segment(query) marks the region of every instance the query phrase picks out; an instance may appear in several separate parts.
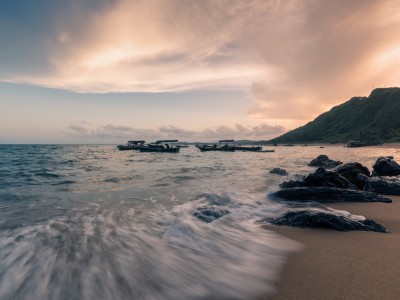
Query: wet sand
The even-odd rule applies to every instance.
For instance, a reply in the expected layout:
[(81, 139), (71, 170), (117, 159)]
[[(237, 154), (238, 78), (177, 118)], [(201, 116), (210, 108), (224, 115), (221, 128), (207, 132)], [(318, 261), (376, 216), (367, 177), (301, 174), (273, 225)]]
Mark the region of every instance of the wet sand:
[(340, 210), (345, 210), (355, 214), (362, 215), (379, 223), (389, 229), (392, 233), (360, 232), (362, 231), (343, 232), (326, 229), (307, 229), (284, 226), (266, 226), (271, 229), (304, 245), (303, 250), (291, 255), (281, 274), (276, 286), (276, 293), (264, 299), (400, 299), (400, 196), (391, 196), (394, 202), (390, 204), (382, 203), (350, 203), (330, 204), (329, 207)]

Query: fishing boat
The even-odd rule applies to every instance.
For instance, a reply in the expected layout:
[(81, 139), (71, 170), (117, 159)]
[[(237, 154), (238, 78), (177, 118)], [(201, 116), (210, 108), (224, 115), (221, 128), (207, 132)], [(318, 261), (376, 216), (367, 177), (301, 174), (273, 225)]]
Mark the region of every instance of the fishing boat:
[(196, 145), (196, 146), (199, 150), (203, 152), (206, 151), (217, 151), (232, 152), (235, 150), (234, 147), (234, 140), (220, 140), (218, 144), (208, 144)]
[(126, 145), (118, 145), (117, 148), (122, 151), (129, 150), (139, 150), (139, 147), (143, 147), (145, 143), (145, 141), (143, 140), (134, 140), (132, 141), (128, 141)]
[(276, 150), (263, 150), (261, 146), (254, 146), (256, 145), (249, 146), (235, 145), (235, 141), (231, 139), (232, 140), (220, 140), (218, 144), (199, 144), (195, 146), (201, 151), (231, 151), (229, 152), (236, 151), (240, 151), (259, 152), (273, 152)]
[(262, 147), (263, 146), (254, 146), (256, 145), (250, 146), (244, 146), (238, 145), (240, 146), (234, 146), (235, 151), (242, 151), (259, 152), (275, 152), (275, 150), (273, 149), (267, 149), (263, 150)]
[(143, 146), (138, 147), (139, 152), (157, 152), (162, 153), (160, 152), (173, 153), (177, 153), (180, 151), (180, 147), (178, 147), (176, 143), (179, 141), (177, 140), (159, 140), (155, 142), (143, 145)]
[(244, 146), (240, 145), (236, 146), (235, 144), (234, 148), (236, 152), (236, 150), (239, 151), (249, 151), (258, 152), (262, 151), (262, 147), (260, 146)]

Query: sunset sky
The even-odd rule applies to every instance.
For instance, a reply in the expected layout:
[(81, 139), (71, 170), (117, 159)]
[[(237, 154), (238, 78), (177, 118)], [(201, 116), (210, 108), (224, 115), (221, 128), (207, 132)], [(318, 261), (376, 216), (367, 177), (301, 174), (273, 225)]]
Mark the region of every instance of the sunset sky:
[(355, 96), (367, 96), (374, 87), (400, 86), (400, 0), (262, 0), (258, 1), (198, 0), (0, 0), (0, 143), (124, 143), (129, 139), (143, 138), (149, 141), (162, 138), (176, 138), (187, 141), (210, 141), (227, 138), (260, 140), (272, 138), (311, 120), (321, 113)]

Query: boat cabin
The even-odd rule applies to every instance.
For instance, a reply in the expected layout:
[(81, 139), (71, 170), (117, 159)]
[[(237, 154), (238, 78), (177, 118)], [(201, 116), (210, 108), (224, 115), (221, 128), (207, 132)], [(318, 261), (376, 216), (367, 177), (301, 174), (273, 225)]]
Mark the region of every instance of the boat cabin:
[(142, 152), (163, 152), (178, 153), (180, 149), (177, 145), (178, 140), (158, 140), (155, 142), (147, 144), (142, 147), (139, 147), (139, 151)]
[(178, 140), (158, 140), (154, 143), (149, 144), (149, 146), (159, 148), (176, 148), (177, 146)]
[(231, 139), (227, 140), (219, 140), (219, 143), (220, 147), (234, 147), (235, 145), (235, 141)]
[(133, 141), (128, 141), (127, 146), (142, 146), (146, 143), (145, 142), (144, 140), (131, 140)]

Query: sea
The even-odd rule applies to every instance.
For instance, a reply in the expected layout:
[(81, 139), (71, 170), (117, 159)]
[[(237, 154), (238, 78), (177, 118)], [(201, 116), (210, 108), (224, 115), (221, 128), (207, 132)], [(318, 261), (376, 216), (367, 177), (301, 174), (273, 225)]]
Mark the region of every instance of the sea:
[[(315, 169), (306, 165), (317, 156), (325, 153), (329, 158), (346, 162), (358, 161), (370, 169), (378, 157), (391, 155), (400, 160), (400, 149), (393, 147), (346, 148), (342, 146), (323, 146), (263, 147), (276, 152), (201, 152), (194, 147), (182, 148), (180, 153), (141, 153), (134, 151), (120, 151), (113, 145), (0, 145), (0, 299), (255, 299), (271, 293), (288, 256), (301, 248), (300, 244), (275, 233), (272, 226), (264, 226), (266, 219), (280, 215), (292, 207), (270, 196), (282, 181), (310, 173)], [(224, 213), (212, 220), (199, 219), (199, 214), (204, 208)], [(290, 176), (284, 177), (269, 173), (275, 167), (285, 168)]]

